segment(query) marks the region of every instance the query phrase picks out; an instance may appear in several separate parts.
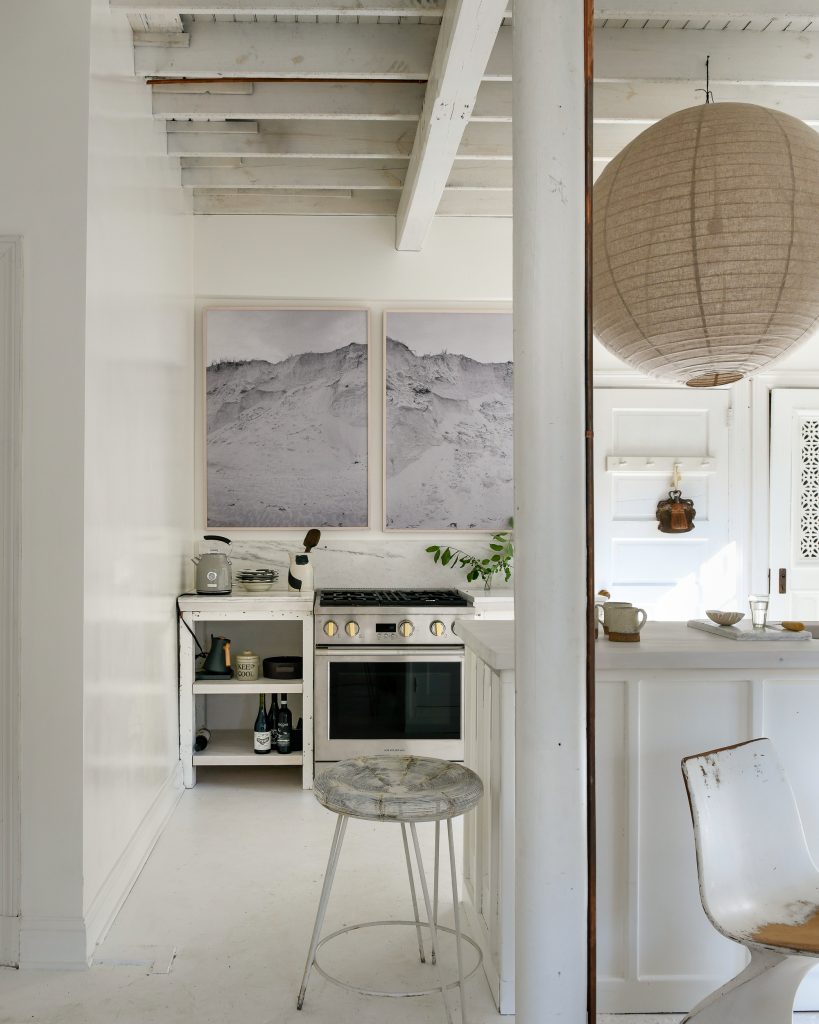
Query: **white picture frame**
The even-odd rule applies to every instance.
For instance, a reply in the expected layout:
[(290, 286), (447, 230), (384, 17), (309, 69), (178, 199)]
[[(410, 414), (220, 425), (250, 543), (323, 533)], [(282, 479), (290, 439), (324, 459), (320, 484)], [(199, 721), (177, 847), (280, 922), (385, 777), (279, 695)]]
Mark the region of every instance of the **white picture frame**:
[(461, 531), (468, 530), (495, 533), (509, 528), (513, 511), (512, 387), (512, 311), (489, 309), (389, 309), (383, 313), (383, 425), (383, 530)]
[(205, 525), (208, 530), (355, 529), (369, 528), (369, 490), (368, 479), (370, 312), (362, 306), (315, 307), (287, 305), (206, 305), (202, 310), (202, 398)]

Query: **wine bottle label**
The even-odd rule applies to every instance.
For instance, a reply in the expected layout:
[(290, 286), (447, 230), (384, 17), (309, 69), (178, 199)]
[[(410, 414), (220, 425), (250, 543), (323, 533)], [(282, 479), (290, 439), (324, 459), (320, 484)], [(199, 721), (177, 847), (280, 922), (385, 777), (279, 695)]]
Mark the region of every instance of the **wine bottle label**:
[(254, 731), (254, 750), (257, 752), (270, 752), (272, 743), (271, 733), (267, 731), (262, 732)]

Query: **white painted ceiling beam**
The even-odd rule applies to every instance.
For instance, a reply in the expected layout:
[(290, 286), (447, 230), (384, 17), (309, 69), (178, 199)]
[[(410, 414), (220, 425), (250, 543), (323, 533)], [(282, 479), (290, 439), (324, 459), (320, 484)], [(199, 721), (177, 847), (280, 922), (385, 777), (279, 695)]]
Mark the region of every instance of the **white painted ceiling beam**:
[(802, 85), (810, 83), (819, 84), (819, 33), (757, 32), (703, 32), (654, 29), (630, 30), (599, 28), (595, 35), (595, 83), (608, 81), (628, 83), (638, 81), (704, 83), (706, 55), (710, 55), (711, 84), (715, 91), (722, 83), (733, 84)]
[(446, 0), (110, 0), (111, 8), (132, 13), (154, 13), (173, 12), (177, 14), (226, 14), (300, 16), (332, 16), (343, 15), (392, 16), (442, 16)]
[(170, 92), (167, 83), (158, 90), (158, 83), (153, 86), (153, 112), (155, 117), (212, 120), (251, 118), (259, 120), (284, 120), (289, 119), (417, 121), (422, 107), (425, 88), (422, 83), (400, 82), (377, 82), (372, 83), (346, 82), (299, 81), (295, 82), (264, 82), (246, 83), (250, 92), (245, 95), (193, 95)]
[[(369, 122), (286, 121), (279, 123), (263, 123), (261, 132), (250, 134), (171, 130), (168, 135), (168, 153), (172, 155), (205, 157), (212, 156), (265, 156), (289, 158), (334, 159), (356, 158), (385, 159), (410, 156), (416, 132), (416, 125)], [(467, 126), (457, 154), (460, 159), (497, 160), (512, 160), (511, 126), (475, 123)], [(223, 127), (222, 123), (172, 122), (168, 125), (210, 129)]]
[(135, 73), (142, 76), (212, 78), (224, 77), (335, 78), (425, 80), (429, 71), (439, 29), (437, 25), (259, 23), (197, 22), (190, 25), (191, 45), (185, 50), (141, 47), (135, 53)]
[(819, 14), (815, 0), (597, 0), (595, 7), (595, 17), (599, 19), (611, 18), (618, 19), (681, 19), (697, 17), (714, 18), (769, 18), (773, 19), (814, 18)]
[(482, 79), (496, 42), (506, 12), (507, 0), (449, 0), (443, 17), (406, 180), (398, 210), (396, 226), (396, 249), (401, 250), (420, 250), (436, 212), (473, 109)]
[[(189, 48), (139, 47), (135, 54), (136, 73), (147, 77), (234, 78), (367, 78), (412, 81), (428, 77), (439, 29), (435, 25), (227, 23), (193, 23)], [(711, 54), (711, 84), (803, 85), (819, 83), (819, 33), (756, 32), (696, 32), (650, 29), (632, 31), (606, 28), (597, 30), (595, 49), (595, 82), (629, 82), (640, 81), (696, 83), (703, 79), (705, 56)], [(511, 36), (509, 27), (503, 27), (498, 34), (483, 80), (506, 81), (511, 79)]]
[[(140, 47), (135, 53), (135, 71), (138, 76), (165, 78), (265, 78), (370, 79), (404, 81), (422, 81), (428, 78), (440, 29), (437, 25), (292, 23), (262, 22), (196, 22), (190, 25), (190, 46), (184, 49), (170, 49), (163, 47)], [(511, 81), (512, 52), (511, 29), (505, 27), (500, 30), (484, 75), (486, 80)], [(494, 5), (499, 0), (483, 0)]]
[[(703, 102), (703, 93), (695, 91), (700, 82), (658, 82), (633, 80), (627, 83), (596, 83), (594, 94), (594, 123), (640, 123), (647, 125), (677, 111)], [(737, 85), (722, 83), (714, 89), (716, 102), (736, 102), (753, 103), (779, 110), (813, 124), (819, 124), (819, 89), (811, 85), (780, 87), (761, 85)]]
[(168, 137), (168, 154), (183, 156), (267, 156), (321, 159), (367, 158), (376, 159), (408, 158), (411, 152), (416, 129), (415, 124), (399, 124), (372, 122), (351, 122), (286, 121), (266, 124), (264, 130), (254, 135), (236, 135), (216, 133), (171, 133)]
[[(195, 214), (214, 215), (305, 215), (394, 216), (398, 202), (398, 192), (373, 190), (361, 192), (351, 190), (331, 192), (316, 190), (296, 194), (277, 191), (252, 190), (246, 191), (205, 189), (193, 189), (193, 205)], [(439, 207), (438, 216), (474, 216), (511, 217), (512, 211), (511, 192), (474, 192), (454, 190), (445, 192)]]
[[(397, 190), (403, 188), (408, 162), (399, 160), (381, 162), (364, 160), (287, 160), (283, 161), (261, 160), (222, 164), (213, 164), (221, 158), (205, 158), (204, 164), (188, 159), (182, 165), (182, 183), (185, 187), (220, 189), (244, 188), (287, 189)], [(511, 190), (511, 163), (499, 161), (456, 161), (445, 186), (450, 189), (478, 190), (487, 189), (506, 191)]]
[[(159, 119), (215, 121), (231, 119), (280, 120), (349, 120), (418, 122), (422, 109), (425, 87), (422, 83), (402, 82), (374, 82), (370, 83), (305, 81), (287, 82), (247, 82), (223, 80), (221, 89), (219, 82), (156, 82), (152, 84), (154, 116)], [(509, 82), (482, 82), (472, 113), (472, 122), (512, 123), (512, 90)]]

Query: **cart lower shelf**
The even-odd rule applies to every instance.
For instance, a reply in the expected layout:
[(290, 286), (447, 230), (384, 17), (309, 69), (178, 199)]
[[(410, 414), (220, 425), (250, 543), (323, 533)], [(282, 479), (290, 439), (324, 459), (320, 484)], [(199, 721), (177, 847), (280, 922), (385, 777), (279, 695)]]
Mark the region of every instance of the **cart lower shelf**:
[(303, 756), (301, 751), (287, 754), (272, 753), (261, 755), (255, 753), (252, 748), (253, 740), (252, 730), (213, 730), (209, 744), (204, 750), (193, 754), (193, 765), (198, 767), (213, 766), (285, 766), (302, 765)]

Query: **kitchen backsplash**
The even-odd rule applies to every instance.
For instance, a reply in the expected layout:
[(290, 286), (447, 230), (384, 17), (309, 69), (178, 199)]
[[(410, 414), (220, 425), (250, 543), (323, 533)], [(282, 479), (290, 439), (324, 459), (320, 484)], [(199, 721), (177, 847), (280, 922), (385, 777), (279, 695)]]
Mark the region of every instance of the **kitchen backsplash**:
[[(431, 556), (424, 550), (428, 544), (446, 542), (446, 533), (433, 536), (425, 533), (417, 538), (375, 536), (371, 539), (351, 539), (341, 532), (323, 535), (320, 545), (312, 552), (316, 587), (449, 587), (466, 585), (465, 573), (458, 569), (444, 568), (434, 563)], [(286, 585), (290, 550), (301, 550), (300, 537), (249, 539), (224, 531), (232, 541), (230, 556), (234, 573), (240, 569), (271, 565), (280, 571), (279, 585)], [(489, 533), (472, 534), (465, 539), (451, 537), (452, 543), (476, 554), (484, 552), (489, 540)], [(499, 581), (494, 584), (493, 590), (502, 588)], [(200, 538), (199, 545), (202, 550), (206, 549)]]

